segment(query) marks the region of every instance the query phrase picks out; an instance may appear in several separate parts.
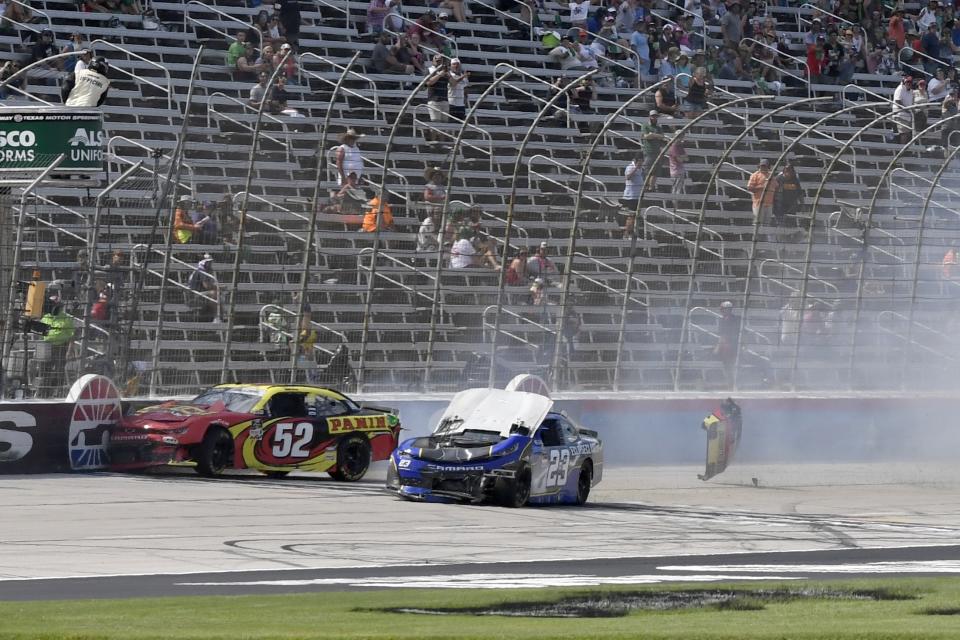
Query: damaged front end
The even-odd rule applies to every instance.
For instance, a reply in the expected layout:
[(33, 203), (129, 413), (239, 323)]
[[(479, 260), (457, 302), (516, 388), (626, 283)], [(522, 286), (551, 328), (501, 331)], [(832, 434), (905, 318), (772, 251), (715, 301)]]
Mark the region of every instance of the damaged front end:
[(457, 434), (456, 438), (432, 436), (405, 441), (392, 455), (387, 478), (387, 488), (402, 497), (414, 500), (438, 502), (482, 502), (491, 498), (502, 484), (512, 480), (529, 442), (529, 438), (517, 435), (503, 438), (497, 434)]

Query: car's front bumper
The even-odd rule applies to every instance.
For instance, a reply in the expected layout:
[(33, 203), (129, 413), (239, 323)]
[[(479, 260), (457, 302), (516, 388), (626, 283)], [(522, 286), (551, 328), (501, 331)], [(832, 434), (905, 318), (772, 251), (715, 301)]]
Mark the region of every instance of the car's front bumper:
[(175, 437), (145, 437), (122, 435), (111, 435), (108, 451), (110, 469), (119, 471), (140, 469), (164, 465), (185, 460), (184, 450)]
[(387, 489), (402, 497), (414, 500), (430, 502), (483, 502), (491, 497), (498, 483), (513, 477), (513, 471), (499, 468), (489, 469), (455, 470), (437, 470), (428, 468), (414, 471), (403, 469), (398, 470), (394, 460), (388, 470)]

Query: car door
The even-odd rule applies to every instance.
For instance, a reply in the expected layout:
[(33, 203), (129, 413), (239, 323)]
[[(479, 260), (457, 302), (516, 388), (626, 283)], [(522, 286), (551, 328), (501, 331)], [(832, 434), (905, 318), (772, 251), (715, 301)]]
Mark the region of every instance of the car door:
[(269, 418), (262, 435), (267, 455), (259, 461), (271, 466), (280, 467), (297, 467), (312, 456), (312, 451), (322, 433), (318, 433), (316, 421), (308, 414), (305, 392), (284, 391), (275, 394), (270, 400), (267, 406)]
[(557, 418), (547, 417), (535, 433), (531, 453), (532, 488), (531, 495), (545, 495), (558, 492), (566, 484), (570, 461), (570, 450), (565, 440), (561, 423)]

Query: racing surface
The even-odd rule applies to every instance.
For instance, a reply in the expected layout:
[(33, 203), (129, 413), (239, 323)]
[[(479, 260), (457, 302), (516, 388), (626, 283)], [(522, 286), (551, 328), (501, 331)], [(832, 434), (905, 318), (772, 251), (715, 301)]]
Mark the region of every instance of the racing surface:
[[(404, 586), (532, 586), (651, 582), (674, 580), (762, 579), (881, 573), (960, 574), (960, 530), (960, 469), (948, 464), (876, 464), (748, 465), (732, 468), (706, 483), (696, 480), (702, 466), (608, 468), (586, 507), (515, 508), (409, 503), (383, 492), (384, 465), (379, 463), (362, 483), (338, 483), (322, 475), (295, 474), (281, 481), (247, 473), (219, 479), (201, 479), (188, 470), (141, 475), (98, 473), (76, 475), (6, 476), (0, 483), (0, 599), (16, 599), (271, 592)], [(768, 553), (817, 551), (826, 553)]]

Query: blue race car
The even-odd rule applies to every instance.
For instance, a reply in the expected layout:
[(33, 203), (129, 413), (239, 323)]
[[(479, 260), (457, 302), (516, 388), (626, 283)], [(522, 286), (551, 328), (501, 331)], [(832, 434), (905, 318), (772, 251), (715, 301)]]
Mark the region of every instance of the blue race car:
[(435, 502), (495, 502), (510, 507), (554, 503), (585, 504), (591, 489), (602, 479), (603, 459), (602, 443), (595, 432), (579, 428), (565, 414), (551, 411), (553, 401), (543, 395), (495, 389), (470, 389), (459, 393), (453, 398), (432, 435), (406, 440), (392, 453), (387, 479), (387, 488), (404, 498)]

